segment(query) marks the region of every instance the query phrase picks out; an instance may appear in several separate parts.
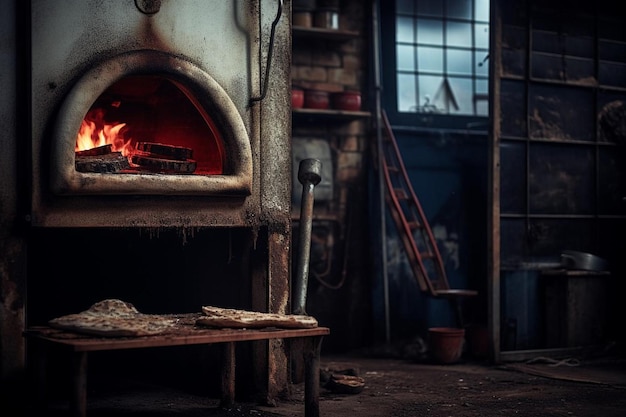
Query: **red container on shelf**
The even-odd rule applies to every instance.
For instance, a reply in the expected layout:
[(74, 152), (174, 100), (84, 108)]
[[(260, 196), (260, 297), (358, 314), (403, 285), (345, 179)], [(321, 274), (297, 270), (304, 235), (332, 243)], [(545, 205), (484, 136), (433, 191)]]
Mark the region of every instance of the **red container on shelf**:
[(292, 88), (291, 96), (291, 100), (292, 108), (302, 108), (304, 104), (304, 92), (302, 89), (298, 88)]
[(304, 107), (312, 109), (329, 109), (329, 94), (327, 91), (315, 90), (305, 90), (304, 95)]
[(339, 110), (350, 111), (359, 111), (361, 108), (361, 93), (354, 91), (346, 91), (344, 92), (333, 93), (331, 96), (331, 102), (332, 108)]

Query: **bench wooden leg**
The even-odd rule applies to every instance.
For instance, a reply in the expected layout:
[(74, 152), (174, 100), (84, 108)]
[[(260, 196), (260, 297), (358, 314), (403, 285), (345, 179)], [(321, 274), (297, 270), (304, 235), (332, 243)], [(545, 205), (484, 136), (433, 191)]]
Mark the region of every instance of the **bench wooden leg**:
[(72, 366), (72, 378), (73, 388), (71, 399), (71, 414), (75, 417), (86, 417), (87, 393), (87, 352), (75, 352), (72, 358), (73, 361)]
[(222, 390), (221, 407), (230, 408), (234, 405), (235, 395), (235, 342), (225, 342), (222, 347), (221, 368), (221, 386)]
[(319, 374), (320, 362), (320, 355), (322, 336), (316, 337), (307, 337), (304, 341), (304, 349), (303, 353), (304, 357), (305, 373), (305, 417), (319, 417), (319, 411), (320, 376)]
[(35, 385), (35, 407), (39, 412), (46, 409), (48, 397), (47, 375), (48, 365), (48, 352), (45, 346), (42, 346), (38, 343), (33, 343), (29, 348), (29, 355), (28, 362), (30, 367), (31, 377)]

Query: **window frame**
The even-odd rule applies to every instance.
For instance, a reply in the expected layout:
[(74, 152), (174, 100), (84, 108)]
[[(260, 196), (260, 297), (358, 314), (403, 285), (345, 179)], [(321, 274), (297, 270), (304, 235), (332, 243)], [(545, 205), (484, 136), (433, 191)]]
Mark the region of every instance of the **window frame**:
[[(398, 85), (397, 80), (398, 74), (396, 49), (397, 45), (396, 32), (396, 1), (383, 2), (379, 1), (380, 21), (380, 57), (380, 70), (382, 86), (382, 104), (392, 125), (397, 126), (436, 128), (459, 130), (475, 130), (484, 131), (488, 130), (489, 115), (484, 116), (463, 114), (463, 115), (420, 112), (406, 112), (398, 110)], [(491, 76), (490, 59), (483, 64), (488, 65), (488, 74), (485, 80), (488, 84)], [(483, 79), (473, 74), (467, 77), (473, 81)], [(441, 50), (446, 51), (445, 44)], [(472, 48), (472, 53), (476, 52)]]

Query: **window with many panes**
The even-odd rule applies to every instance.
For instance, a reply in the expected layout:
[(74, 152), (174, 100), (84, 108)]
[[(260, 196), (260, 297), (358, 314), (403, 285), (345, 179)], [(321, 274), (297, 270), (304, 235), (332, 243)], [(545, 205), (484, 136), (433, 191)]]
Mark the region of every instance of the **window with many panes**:
[(489, 93), (488, 85), (489, 31), (489, 0), (395, 0), (395, 62), (396, 104), (398, 113), (427, 113), (445, 115), (472, 116), (487, 116)]

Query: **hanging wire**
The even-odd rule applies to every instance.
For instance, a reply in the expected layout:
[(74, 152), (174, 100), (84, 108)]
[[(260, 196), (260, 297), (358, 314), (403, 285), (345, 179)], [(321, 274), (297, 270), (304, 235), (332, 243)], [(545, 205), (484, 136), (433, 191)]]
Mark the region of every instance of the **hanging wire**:
[(254, 103), (254, 102), (261, 101), (264, 99), (267, 93), (269, 81), (269, 77), (272, 60), (274, 46), (275, 36), (275, 30), (279, 20), (282, 14), (283, 4), (283, 0), (279, 0), (277, 14), (271, 26), (270, 39), (269, 43), (265, 75), (262, 88), (262, 92), (260, 96), (251, 98), (249, 104), (250, 108)]

